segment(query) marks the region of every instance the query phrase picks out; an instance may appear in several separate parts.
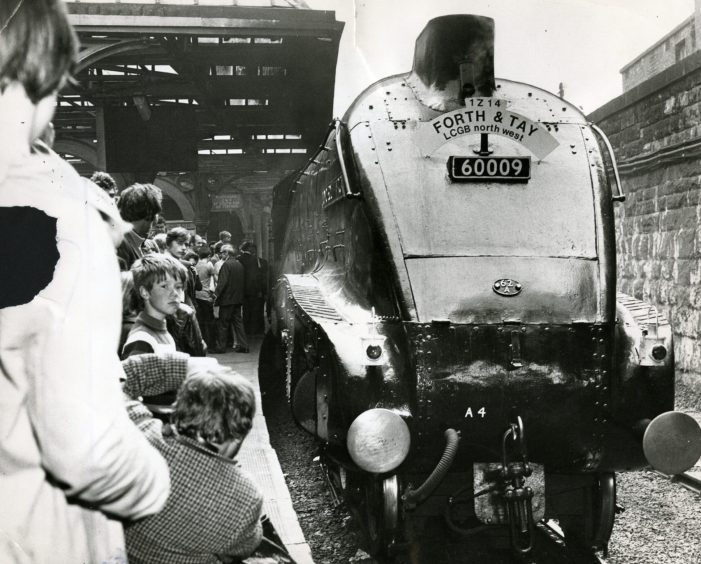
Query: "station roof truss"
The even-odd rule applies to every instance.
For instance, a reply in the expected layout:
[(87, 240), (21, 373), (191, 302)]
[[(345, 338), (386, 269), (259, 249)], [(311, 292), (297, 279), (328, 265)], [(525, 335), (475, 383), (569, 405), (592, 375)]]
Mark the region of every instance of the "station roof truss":
[(302, 166), (320, 143), (331, 118), (337, 54), (343, 23), (336, 21), (334, 11), (309, 10), (300, 0), (270, 0), (272, 5), (289, 4), (289, 8), (279, 7), (221, 6), (80, 2), (67, 2), (71, 20), (82, 43), (75, 77), (77, 83), (66, 88), (59, 96), (54, 122), (57, 147), (99, 146), (101, 113), (110, 106), (134, 107), (145, 121), (155, 106), (193, 106), (197, 117), (197, 145), (200, 158), (215, 155), (236, 155), (243, 169), (268, 170), (279, 168), (289, 170)]

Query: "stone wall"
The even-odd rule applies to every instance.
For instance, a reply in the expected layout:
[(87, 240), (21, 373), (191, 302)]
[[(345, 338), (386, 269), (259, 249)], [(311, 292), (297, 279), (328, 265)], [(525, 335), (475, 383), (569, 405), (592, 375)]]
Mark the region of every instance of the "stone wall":
[(618, 271), (618, 289), (660, 307), (671, 321), (675, 336), (675, 353), (678, 374), (696, 389), (701, 388), (701, 242), (698, 225), (701, 218), (701, 52), (697, 52), (658, 75), (625, 93), (588, 116), (606, 132), (613, 145), (627, 199), (623, 204), (616, 204), (616, 224)]

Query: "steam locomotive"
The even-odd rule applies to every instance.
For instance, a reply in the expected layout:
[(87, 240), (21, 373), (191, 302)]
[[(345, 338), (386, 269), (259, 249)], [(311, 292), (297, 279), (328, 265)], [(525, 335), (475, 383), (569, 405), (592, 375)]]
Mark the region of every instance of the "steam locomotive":
[(534, 86), (493, 77), (494, 21), (483, 16), (461, 15), (434, 18), (417, 38), (412, 72), (379, 80), (358, 97), (341, 120), (334, 120), (322, 145), (303, 170), (274, 188), (273, 229), (279, 278), (274, 291), (273, 320), (262, 351), (280, 354), (279, 369), (296, 423), (318, 438), (333, 482), (362, 513), (373, 553), (384, 553), (402, 541), (412, 518), (440, 513), (452, 530), (468, 536), (487, 527), (503, 527), (515, 552), (527, 555), (533, 544), (534, 522), (557, 518), (567, 540), (593, 551), (607, 547), (616, 509), (615, 472), (649, 465), (674, 474), (693, 466), (701, 453), (701, 431), (689, 416), (674, 412), (673, 342), (669, 321), (654, 306), (617, 292), (613, 205), (624, 198), (609, 141), (573, 104)]

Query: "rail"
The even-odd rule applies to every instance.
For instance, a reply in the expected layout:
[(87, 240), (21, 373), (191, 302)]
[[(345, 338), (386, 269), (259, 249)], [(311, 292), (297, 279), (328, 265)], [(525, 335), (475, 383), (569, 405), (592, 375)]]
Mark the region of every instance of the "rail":
[(655, 473), (669, 480), (670, 482), (679, 484), (686, 489), (700, 496), (701, 496), (701, 478), (700, 478), (689, 472), (685, 472), (681, 474), (673, 475), (669, 475), (659, 471), (654, 470)]

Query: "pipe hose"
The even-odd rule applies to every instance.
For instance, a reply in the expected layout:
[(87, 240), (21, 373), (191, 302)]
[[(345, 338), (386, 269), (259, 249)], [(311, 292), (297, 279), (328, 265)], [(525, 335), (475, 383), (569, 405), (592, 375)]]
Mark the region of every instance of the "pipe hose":
[(424, 501), (444, 479), (453, 463), (457, 453), (460, 437), (456, 430), (450, 428), (445, 431), (446, 445), (443, 453), (437, 465), (433, 471), (421, 486), (415, 489), (408, 489), (404, 496), (404, 500), (409, 504), (415, 505)]

